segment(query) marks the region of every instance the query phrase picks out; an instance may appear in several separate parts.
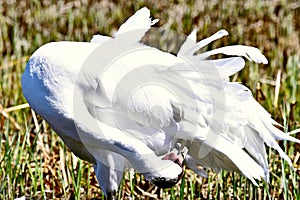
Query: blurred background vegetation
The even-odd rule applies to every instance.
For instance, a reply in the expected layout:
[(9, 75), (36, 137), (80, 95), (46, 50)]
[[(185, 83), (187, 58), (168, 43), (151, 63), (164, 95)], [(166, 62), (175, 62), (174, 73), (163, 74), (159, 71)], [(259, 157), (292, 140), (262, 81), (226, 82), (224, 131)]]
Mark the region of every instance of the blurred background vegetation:
[[(258, 47), (268, 58), (269, 64), (264, 66), (247, 62), (245, 69), (232, 77), (232, 81), (240, 81), (251, 89), (256, 98), (272, 115), (275, 120), (282, 124), (286, 132), (300, 127), (299, 105), (300, 95), (299, 87), (300, 83), (300, 1), (265, 1), (223, 1), (219, 0), (205, 1), (180, 0), (166, 1), (143, 0), (137, 1), (115, 0), (111, 1), (65, 0), (60, 1), (44, 0), (29, 0), (25, 1), (9, 0), (1, 0), (0, 5), (0, 160), (0, 199), (12, 199), (23, 196), (34, 199), (101, 199), (103, 196), (96, 181), (93, 170), (87, 162), (79, 160), (71, 154), (58, 137), (43, 120), (29, 109), (22, 94), (20, 81), (22, 73), (31, 54), (39, 47), (47, 42), (64, 40), (81, 41), (89, 41), (94, 34), (112, 35), (122, 23), (138, 9), (144, 6), (150, 8), (152, 17), (161, 19), (157, 26), (174, 30), (187, 35), (194, 29), (198, 29), (198, 39), (202, 39), (211, 35), (221, 29), (226, 29), (230, 35), (210, 45), (209, 49), (231, 44), (244, 44)], [(235, 173), (223, 172), (216, 174), (209, 170), (209, 178), (199, 177), (187, 169), (184, 177), (179, 184), (170, 189), (160, 189), (145, 181), (142, 176), (128, 172), (122, 182), (119, 199), (148, 199), (156, 198), (167, 199), (300, 199), (299, 183), (300, 179), (300, 145), (287, 142), (279, 142), (292, 160), (295, 170), (291, 170), (279, 157), (277, 153), (268, 149), (271, 173), (270, 184), (260, 182), (259, 187), (255, 187), (244, 177)]]

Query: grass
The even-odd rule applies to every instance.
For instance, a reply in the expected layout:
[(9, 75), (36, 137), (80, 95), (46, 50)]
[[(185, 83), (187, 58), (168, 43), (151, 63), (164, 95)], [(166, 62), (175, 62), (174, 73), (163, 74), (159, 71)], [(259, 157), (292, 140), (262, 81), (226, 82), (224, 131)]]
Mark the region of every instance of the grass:
[[(259, 47), (269, 60), (269, 64), (265, 66), (248, 63), (243, 71), (231, 78), (235, 81), (240, 81), (251, 89), (256, 98), (272, 115), (275, 120), (284, 125), (284, 130), (292, 130), (300, 127), (300, 108), (299, 104), (300, 66), (300, 3), (296, 1), (217, 1), (187, 1), (175, 0), (170, 2), (164, 1), (157, 3), (153, 1), (104, 1), (97, 2), (81, 0), (57, 1), (46, 0), (42, 1), (27, 1), (5, 0), (0, 3), (0, 138), (0, 199), (12, 199), (25, 195), (29, 198), (36, 199), (102, 199), (103, 195), (99, 188), (90, 164), (77, 158), (71, 154), (58, 137), (43, 120), (28, 108), (21, 91), (20, 79), (29, 57), (39, 46), (48, 42), (64, 40), (89, 41), (92, 35), (98, 33), (110, 35), (136, 10), (143, 6), (149, 7), (153, 17), (161, 19), (158, 25), (186, 34), (195, 28), (199, 30), (198, 35), (199, 39), (206, 37), (224, 27), (231, 35), (214, 43), (208, 48), (213, 48), (230, 44), (245, 44)], [(277, 153), (270, 149), (268, 151), (271, 174), (269, 184), (261, 182), (257, 188), (242, 175), (223, 171), (217, 175), (208, 169), (209, 178), (198, 177), (187, 168), (181, 183), (170, 189), (165, 190), (157, 188), (144, 180), (142, 176), (128, 172), (123, 179), (119, 193), (120, 199), (149, 199), (153, 198), (176, 199), (300, 199), (299, 183), (300, 179), (300, 145), (288, 142), (279, 142), (292, 160), (295, 170), (291, 170), (287, 164), (280, 159)]]

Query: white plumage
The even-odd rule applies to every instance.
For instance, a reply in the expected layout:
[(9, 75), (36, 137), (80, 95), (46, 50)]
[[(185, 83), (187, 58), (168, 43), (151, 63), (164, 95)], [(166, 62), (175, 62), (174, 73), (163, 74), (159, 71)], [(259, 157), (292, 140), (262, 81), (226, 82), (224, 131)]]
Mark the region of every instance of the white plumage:
[(265, 178), (267, 181), (269, 174), (265, 144), (277, 150), (281, 156), (291, 165), (291, 161), (278, 145), (276, 140), (289, 140), (300, 143), (300, 141), (282, 132), (273, 126), (277, 124), (265, 110), (253, 98), (249, 89), (238, 83), (229, 82), (229, 77), (243, 68), (245, 63), (241, 57), (235, 57), (213, 60), (208, 60), (209, 56), (221, 53), (232, 56), (244, 56), (251, 61), (266, 64), (267, 60), (257, 48), (239, 45), (229, 46), (194, 55), (196, 51), (213, 41), (227, 35), (227, 31), (223, 30), (197, 43), (195, 30), (190, 34), (176, 56), (139, 43), (147, 30), (159, 20), (150, 20), (150, 11), (143, 7), (123, 24), (113, 38), (96, 34), (90, 43), (78, 42), (59, 42), (46, 44), (38, 49), (31, 57), (22, 78), (23, 92), (32, 109), (42, 116), (60, 136), (69, 148), (79, 157), (93, 163), (99, 183), (103, 191), (107, 194), (117, 190), (125, 170), (129, 167), (133, 167), (154, 183), (160, 182), (177, 181), (183, 169), (171, 160), (165, 158), (181, 140), (183, 145), (188, 144), (189, 150), (185, 159), (187, 166), (200, 175), (206, 176), (206, 172), (198, 168), (198, 166), (209, 167), (217, 171), (221, 169), (240, 172), (256, 184), (255, 179)]

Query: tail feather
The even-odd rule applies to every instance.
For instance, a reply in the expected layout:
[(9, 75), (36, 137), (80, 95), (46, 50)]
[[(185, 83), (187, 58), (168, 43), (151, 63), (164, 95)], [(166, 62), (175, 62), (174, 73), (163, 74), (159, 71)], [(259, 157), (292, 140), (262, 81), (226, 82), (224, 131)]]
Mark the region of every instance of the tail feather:
[(253, 61), (257, 63), (261, 63), (266, 64), (268, 63), (268, 61), (264, 55), (260, 52), (260, 50), (254, 47), (247, 46), (241, 45), (235, 45), (231, 46), (227, 46), (216, 49), (197, 55), (200, 59), (204, 59), (210, 57), (208, 56), (219, 54), (223, 54), (231, 56), (243, 56), (247, 58), (248, 60)]
[(151, 27), (153, 25), (159, 21), (160, 20), (156, 19), (152, 20), (150, 17), (150, 11), (148, 8), (144, 7), (143, 8), (139, 10), (132, 16), (123, 24), (120, 27), (115, 35), (116, 40), (117, 39), (124, 39), (124, 42), (129, 43), (127, 42), (134, 43), (139, 42), (144, 35)]
[[(150, 11), (148, 8), (144, 7), (143, 8), (139, 10), (124, 23), (121, 25), (115, 35), (115, 38), (122, 39), (124, 39), (125, 42), (136, 43), (141, 40), (147, 30), (148, 31), (151, 27), (151, 26), (158, 22), (160, 20), (156, 19), (152, 20), (150, 17)], [(110, 37), (101, 35), (94, 35), (91, 41), (93, 43), (102, 43), (109, 39), (110, 39)]]
[(196, 42), (195, 40), (196, 36), (196, 31), (194, 30), (187, 38), (186, 42), (184, 43), (178, 53), (179, 56), (191, 56), (198, 50), (207, 45), (213, 41), (214, 41), (221, 38), (222, 37), (228, 35), (228, 32), (225, 30), (221, 30), (209, 37), (202, 40), (197, 43)]
[(191, 165), (193, 169), (195, 165), (200, 166), (212, 168), (215, 172), (219, 172), (222, 168), (228, 171), (234, 171), (239, 172), (243, 174), (253, 182), (253, 184), (257, 185), (255, 179), (259, 180), (266, 177), (266, 174), (264, 166), (262, 166), (257, 162), (245, 151), (236, 145), (233, 144), (222, 136), (215, 138), (215, 140), (210, 142), (207, 140), (202, 141), (195, 139), (191, 146), (189, 150), (189, 156), (192, 158), (187, 158), (187, 166)]
[[(178, 54), (179, 56), (189, 60), (194, 65), (200, 68), (199, 71), (205, 75), (206, 81), (210, 81), (209, 86), (219, 91), (223, 89), (225, 97), (222, 99), (214, 99), (214, 104), (223, 103), (224, 105), (219, 108), (223, 109), (224, 119), (216, 122), (215, 126), (210, 125), (214, 132), (206, 134), (211, 138), (214, 137), (213, 141), (208, 138), (196, 138), (193, 142), (190, 148), (187, 163), (200, 174), (205, 174), (202, 170), (198, 170), (197, 166), (209, 167), (217, 171), (221, 169), (240, 172), (257, 185), (256, 181), (263, 177), (268, 183), (269, 177), (269, 172), (267, 156), (265, 145), (277, 150), (281, 157), (285, 160), (292, 166), (292, 162), (285, 152), (281, 149), (276, 140), (287, 140), (300, 143), (300, 140), (294, 138), (278, 129), (273, 125), (280, 125), (272, 119), (270, 114), (254, 99), (250, 90), (246, 87), (238, 83), (229, 82), (229, 77), (242, 69), (245, 65), (244, 60), (240, 57), (236, 57), (214, 60), (208, 60), (207, 58), (212, 55), (221, 54), (232, 56), (243, 56), (249, 60), (259, 63), (267, 64), (268, 60), (257, 48), (242, 45), (226, 46), (196, 55), (193, 55), (196, 51), (211, 42), (228, 34), (226, 31), (221, 31), (208, 38), (196, 43), (196, 32), (193, 31), (182, 46)], [(209, 79), (210, 76), (216, 77), (217, 71), (222, 79), (215, 78)], [(204, 116), (209, 123), (211, 116)], [(197, 84), (192, 75), (190, 79)], [(199, 90), (199, 94), (204, 93)]]

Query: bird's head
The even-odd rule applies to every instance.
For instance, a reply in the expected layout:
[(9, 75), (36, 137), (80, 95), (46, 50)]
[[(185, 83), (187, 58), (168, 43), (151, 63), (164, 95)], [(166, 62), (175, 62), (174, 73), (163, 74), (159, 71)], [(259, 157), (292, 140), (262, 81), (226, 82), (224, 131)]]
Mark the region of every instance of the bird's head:
[(182, 155), (178, 155), (173, 152), (169, 152), (163, 159), (165, 160), (169, 160), (173, 161), (173, 162), (181, 167), (181, 172), (178, 176), (174, 178), (162, 177), (158, 177), (151, 179), (151, 182), (158, 187), (163, 188), (170, 188), (177, 184), (182, 177), (183, 175), (183, 161), (184, 159)]
[[(186, 146), (182, 146), (182, 144), (180, 143), (176, 143), (176, 144), (172, 151), (171, 151), (164, 156), (163, 157), (162, 159), (164, 160), (168, 160), (173, 162), (177, 168), (180, 167), (180, 174), (179, 172), (174, 170), (174, 175), (172, 176), (166, 176), (152, 177), (150, 180), (153, 184), (161, 188), (168, 188), (172, 187), (177, 184), (182, 177), (183, 175), (183, 163), (188, 151), (188, 147)], [(173, 172), (169, 169), (170, 171), (168, 172)]]

